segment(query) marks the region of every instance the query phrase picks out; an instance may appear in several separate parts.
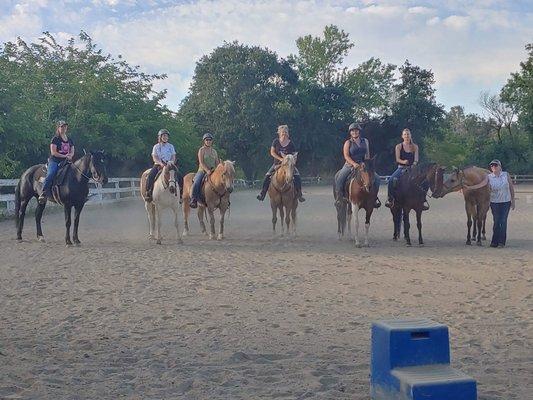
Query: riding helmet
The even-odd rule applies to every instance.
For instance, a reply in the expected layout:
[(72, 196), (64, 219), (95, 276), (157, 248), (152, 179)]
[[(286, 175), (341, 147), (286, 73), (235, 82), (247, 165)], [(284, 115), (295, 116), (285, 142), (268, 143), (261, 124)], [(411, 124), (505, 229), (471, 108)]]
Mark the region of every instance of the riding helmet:
[(205, 133), (202, 138), (203, 141), (207, 139), (211, 139), (211, 140), (213, 139), (213, 135), (210, 133)]
[(160, 129), (158, 133), (158, 137), (160, 137), (164, 134), (168, 134), (166, 135), (170, 136), (169, 133), (170, 132), (166, 129)]
[(350, 123), (348, 131), (351, 132), (349, 131), (354, 130), (356, 129), (360, 131), (362, 131), (362, 127), (359, 123), (355, 123), (355, 122), (351, 124)]

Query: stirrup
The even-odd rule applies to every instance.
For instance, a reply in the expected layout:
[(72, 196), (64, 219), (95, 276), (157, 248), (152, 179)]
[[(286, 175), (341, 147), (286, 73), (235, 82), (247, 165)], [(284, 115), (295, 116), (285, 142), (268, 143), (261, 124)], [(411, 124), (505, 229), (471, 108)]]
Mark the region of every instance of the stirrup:
[(422, 207), (422, 210), (425, 211), (429, 210), (430, 207), (428, 202), (426, 201), (428, 200), (425, 200)]
[(189, 204), (190, 208), (194, 208), (193, 209), (197, 208), (198, 204), (196, 199), (192, 199)]
[(377, 199), (376, 197), (376, 201), (374, 205), (374, 208), (379, 208), (381, 206), (381, 202), (378, 197)]
[(42, 205), (46, 204), (47, 200), (47, 197), (45, 193), (43, 192), (38, 198), (38, 203)]
[(303, 196), (299, 196), (301, 197), (298, 197), (298, 201), (301, 202), (305, 202), (306, 200)]

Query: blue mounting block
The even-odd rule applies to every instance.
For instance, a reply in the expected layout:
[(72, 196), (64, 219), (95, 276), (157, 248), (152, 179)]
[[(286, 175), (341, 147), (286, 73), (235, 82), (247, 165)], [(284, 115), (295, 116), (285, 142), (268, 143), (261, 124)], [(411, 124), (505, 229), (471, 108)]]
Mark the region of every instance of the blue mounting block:
[(372, 324), (371, 373), (371, 386), (372, 400), (477, 400), (476, 382), (470, 377), (465, 374), (450, 367), (450, 356), (448, 327), (427, 319), (396, 319), (378, 321)]

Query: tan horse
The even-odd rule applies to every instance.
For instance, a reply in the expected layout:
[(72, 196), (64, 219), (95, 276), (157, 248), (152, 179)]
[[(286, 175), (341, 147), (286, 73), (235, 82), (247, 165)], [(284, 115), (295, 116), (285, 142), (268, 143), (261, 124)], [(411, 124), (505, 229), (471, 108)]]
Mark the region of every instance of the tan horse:
[(282, 220), (285, 220), (286, 227), (286, 232), (296, 234), (296, 211), (298, 204), (293, 182), (295, 167), (297, 159), (297, 153), (284, 156), (283, 160), (273, 175), (268, 191), (272, 212), (273, 233), (275, 234), (276, 230), (277, 216), (277, 211), (279, 210), (282, 234), (283, 235), (285, 231), (285, 227)]
[(364, 246), (368, 248), (369, 244), (368, 236), (371, 216), (374, 210), (378, 195), (379, 185), (375, 185), (376, 177), (373, 160), (368, 160), (363, 163), (354, 177), (349, 180), (347, 194), (348, 192), (348, 199), (351, 205), (351, 212), (347, 213), (347, 222), (349, 227), (351, 224), (352, 213), (355, 217), (355, 247), (362, 247), (359, 238), (359, 210), (364, 209), (366, 214), (365, 219), (365, 231)]
[[(207, 235), (207, 230), (204, 220), (207, 210), (210, 220), (210, 228), (209, 239), (215, 239), (215, 221), (214, 210), (218, 208), (220, 213), (220, 225), (217, 239), (221, 241), (224, 237), (224, 226), (225, 214), (230, 205), (230, 195), (234, 188), (233, 183), (235, 176), (234, 161), (227, 160), (219, 163), (215, 169), (205, 180), (202, 186), (201, 192), (205, 200), (205, 206), (199, 203), (198, 206), (198, 217), (202, 232)], [(189, 202), (191, 197), (193, 183), (194, 173), (189, 173), (184, 178), (183, 210), (185, 227), (183, 234), (185, 236), (189, 234), (189, 226), (188, 221), (190, 210)]]
[(471, 246), (471, 228), (474, 223), (472, 238), (476, 238), (477, 245), (482, 246), (481, 239), (486, 240), (485, 231), (486, 218), (490, 204), (490, 187), (488, 183), (488, 175), (491, 171), (474, 166), (459, 170), (457, 168), (442, 184), (433, 195), (433, 197), (442, 197), (450, 192), (462, 190), (465, 202), (465, 206), (467, 217), (467, 237), (466, 244)]
[(150, 171), (149, 169), (143, 172), (141, 176), (140, 188), (142, 197), (145, 202), (145, 208), (147, 212), (149, 221), (149, 239), (155, 239), (157, 244), (161, 244), (161, 235), (160, 231), (161, 225), (161, 211), (167, 208), (173, 209), (174, 217), (174, 223), (177, 233), (178, 243), (182, 243), (182, 240), (178, 224), (178, 212), (179, 206), (178, 191), (176, 179), (176, 167), (173, 163), (168, 162), (154, 182), (151, 202), (146, 201), (145, 197), (146, 189), (146, 183), (147, 177)]

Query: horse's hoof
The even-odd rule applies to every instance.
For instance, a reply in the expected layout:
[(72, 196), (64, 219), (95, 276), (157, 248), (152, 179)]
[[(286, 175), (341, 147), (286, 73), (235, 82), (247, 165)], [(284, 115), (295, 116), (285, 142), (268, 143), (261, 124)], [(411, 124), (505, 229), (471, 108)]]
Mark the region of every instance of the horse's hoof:
[(483, 235), (482, 238), (483, 241), (486, 241), (487, 240), (485, 235)]
[(183, 244), (183, 240), (181, 238), (177, 240), (178, 245), (179, 244)]
[(217, 236), (217, 240), (223, 240), (223, 236), (224, 235), (220, 234)]
[(397, 237), (393, 237), (393, 241), (398, 241), (398, 238)]
[(81, 242), (77, 241), (79, 242), (76, 242), (74, 243), (76, 247), (80, 247), (81, 246)]
[(476, 244), (478, 246), (483, 246), (482, 242), (481, 241), (477, 241)]
[(209, 236), (208, 234), (209, 240), (213, 240), (214, 239), (214, 235), (213, 234), (209, 234)]
[(156, 242), (156, 244), (161, 245), (162, 244), (162, 240), (161, 239), (157, 239)]
[(419, 247), (423, 247), (426, 245), (423, 243), (419, 243)]
[(364, 247), (368, 247), (366, 248), (370, 247), (370, 245), (368, 242), (364, 244)]
[(465, 244), (467, 245), (471, 245), (471, 241), (469, 240), (467, 240)]
[(356, 248), (361, 248), (362, 247), (360, 243), (356, 242), (355, 245)]
[(182, 234), (182, 236), (186, 237), (187, 235), (188, 237), (189, 231), (188, 230), (184, 230)]
[(16, 239), (18, 243), (22, 243), (23, 242), (22, 238), (18, 238)]
[[(42, 243), (45, 243), (46, 241), (44, 237), (45, 236), (38, 236), (38, 241)], [(22, 242), (22, 239), (20, 239), (20, 242)]]
[(66, 243), (66, 247), (69, 248), (73, 246), (73, 244), (71, 243)]
[(411, 247), (413, 245), (409, 242), (407, 242), (406, 245), (407, 247)]

